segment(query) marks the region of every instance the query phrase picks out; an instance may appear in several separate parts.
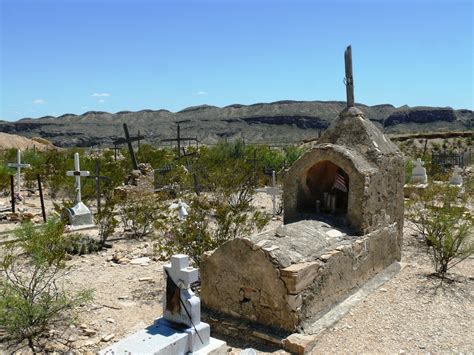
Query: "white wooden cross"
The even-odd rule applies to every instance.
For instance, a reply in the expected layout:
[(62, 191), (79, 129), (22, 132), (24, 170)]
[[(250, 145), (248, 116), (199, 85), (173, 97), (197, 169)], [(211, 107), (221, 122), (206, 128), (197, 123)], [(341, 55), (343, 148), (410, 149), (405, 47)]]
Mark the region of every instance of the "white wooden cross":
[(21, 150), (18, 150), (17, 153), (17, 162), (15, 163), (10, 163), (9, 162), (8, 167), (15, 168), (17, 169), (17, 192), (18, 196), (20, 196), (21, 188), (21, 168), (29, 168), (32, 166), (29, 164), (21, 163)]
[(275, 171), (272, 171), (272, 185), (271, 187), (267, 187), (261, 188), (256, 189), (257, 192), (262, 192), (267, 194), (271, 196), (272, 200), (273, 208), (273, 216), (277, 215), (276, 214), (276, 200), (277, 196), (279, 196), (281, 192), (280, 188), (276, 186), (276, 175)]
[(89, 171), (81, 171), (80, 168), (79, 153), (75, 153), (74, 156), (74, 171), (67, 171), (66, 175), (69, 176), (75, 176), (76, 180), (75, 186), (76, 190), (76, 201), (74, 202), (78, 203), (81, 202), (81, 186), (80, 177), (86, 177), (90, 175)]

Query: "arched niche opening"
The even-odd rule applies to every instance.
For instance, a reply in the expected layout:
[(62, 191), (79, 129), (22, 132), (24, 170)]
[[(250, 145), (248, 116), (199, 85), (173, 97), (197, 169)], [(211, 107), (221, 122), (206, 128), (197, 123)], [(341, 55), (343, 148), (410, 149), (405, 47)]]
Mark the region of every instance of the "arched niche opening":
[(349, 193), (350, 183), (348, 174), (340, 167), (336, 164), (329, 160), (323, 160), (318, 162), (309, 168), (302, 182), (307, 196), (301, 200), (300, 209), (304, 212), (313, 212), (329, 213), (337, 215), (343, 215), (347, 214), (348, 208)]

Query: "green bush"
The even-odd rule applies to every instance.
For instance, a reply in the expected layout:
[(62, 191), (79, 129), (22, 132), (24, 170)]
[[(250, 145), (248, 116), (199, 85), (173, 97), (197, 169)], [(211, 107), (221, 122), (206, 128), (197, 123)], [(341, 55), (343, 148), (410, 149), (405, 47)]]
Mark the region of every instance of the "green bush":
[(92, 290), (83, 290), (76, 293), (68, 292), (60, 281), (66, 269), (65, 260), (66, 256), (65, 243), (63, 232), (64, 227), (62, 223), (55, 221), (50, 221), (39, 228), (35, 228), (31, 223), (24, 224), (16, 232), (18, 242), (7, 244), (4, 250), (1, 265), (0, 288), (0, 325), (6, 332), (7, 340), (14, 344), (19, 344), (26, 340), (33, 353), (41, 349), (40, 340), (44, 337), (47, 330), (53, 326), (56, 328), (66, 324), (66, 313), (73, 311), (77, 306), (92, 300)]
[(449, 269), (474, 254), (474, 242), (472, 239), (473, 218), (467, 206), (470, 196), (472, 196), (472, 183), (468, 182), (465, 187), (464, 191), (457, 187), (437, 184), (431, 184), (409, 207), (409, 217), (413, 223), (417, 232), (424, 237), (428, 247), (428, 251), (432, 259), (436, 274), (441, 277), (444, 278)]

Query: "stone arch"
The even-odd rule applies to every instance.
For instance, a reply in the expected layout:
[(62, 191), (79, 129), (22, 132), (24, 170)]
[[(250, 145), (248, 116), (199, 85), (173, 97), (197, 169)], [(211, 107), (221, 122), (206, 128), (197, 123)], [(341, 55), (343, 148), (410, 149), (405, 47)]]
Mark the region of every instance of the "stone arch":
[[(285, 176), (283, 197), (284, 207), (284, 222), (288, 223), (304, 219), (310, 205), (314, 206), (314, 212), (316, 212), (316, 199), (325, 188), (334, 181), (333, 176), (336, 167), (341, 169), (347, 178), (349, 185), (347, 196), (347, 203), (344, 207), (346, 214), (347, 220), (357, 234), (363, 234), (366, 227), (365, 218), (366, 214), (364, 201), (367, 199), (365, 185), (366, 177), (375, 173), (377, 169), (360, 154), (347, 148), (331, 144), (322, 144), (307, 152), (294, 163)], [(327, 167), (330, 171), (321, 172)], [(321, 187), (315, 187), (321, 182)]]
[[(308, 169), (305, 175), (301, 177), (306, 180), (302, 182), (302, 185), (306, 187), (308, 193), (305, 195), (311, 199), (299, 199), (297, 208), (300, 210), (309, 208), (310, 210), (314, 208), (314, 201), (320, 201), (322, 209), (323, 208), (324, 196), (326, 194), (333, 194), (337, 196), (336, 203), (336, 213), (341, 214), (346, 214), (348, 209), (348, 197), (350, 186), (350, 181), (349, 177), (345, 171), (335, 163), (329, 160), (321, 160)], [(342, 178), (347, 189), (347, 191), (343, 191), (340, 189), (334, 187), (334, 183), (338, 174)]]

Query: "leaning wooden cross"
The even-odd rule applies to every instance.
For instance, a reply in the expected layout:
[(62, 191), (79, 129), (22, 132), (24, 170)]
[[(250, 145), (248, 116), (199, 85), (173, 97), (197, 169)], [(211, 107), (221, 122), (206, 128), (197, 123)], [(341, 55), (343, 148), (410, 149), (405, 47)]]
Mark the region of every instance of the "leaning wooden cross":
[(100, 175), (100, 161), (96, 159), (95, 164), (95, 175), (90, 175), (85, 178), (92, 179), (94, 179), (96, 184), (95, 189), (96, 187), (97, 208), (97, 213), (100, 213), (101, 209), (101, 197), (100, 180), (108, 181), (112, 180), (108, 177)]

